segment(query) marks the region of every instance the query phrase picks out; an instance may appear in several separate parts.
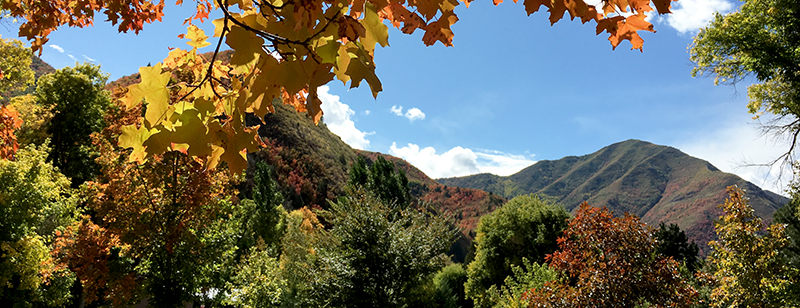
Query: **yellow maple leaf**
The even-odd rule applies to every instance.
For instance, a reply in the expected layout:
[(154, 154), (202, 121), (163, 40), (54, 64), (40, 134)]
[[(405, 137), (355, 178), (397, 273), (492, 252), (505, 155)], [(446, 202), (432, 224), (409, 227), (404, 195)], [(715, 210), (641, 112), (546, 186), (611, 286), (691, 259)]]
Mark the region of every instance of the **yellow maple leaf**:
[(208, 37), (203, 30), (194, 25), (190, 25), (187, 29), (187, 33), (184, 37), (189, 40), (187, 44), (193, 47), (199, 49), (211, 45), (211, 43), (207, 42)]

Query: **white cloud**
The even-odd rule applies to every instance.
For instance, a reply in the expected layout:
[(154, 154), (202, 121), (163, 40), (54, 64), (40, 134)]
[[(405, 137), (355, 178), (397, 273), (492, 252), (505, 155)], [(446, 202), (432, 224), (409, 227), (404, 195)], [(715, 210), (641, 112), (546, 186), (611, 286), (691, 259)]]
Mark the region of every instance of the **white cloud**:
[(418, 145), (410, 143), (400, 149), (394, 142), (390, 147), (389, 154), (403, 158), (424, 172), (431, 178), (438, 178), (462, 176), (480, 173), (491, 173), (504, 176), (512, 174), (536, 162), (521, 155), (514, 155), (496, 151), (483, 150), (476, 152), (472, 150), (458, 146), (453, 148), (442, 154), (437, 154), (433, 147), (420, 148)]
[(425, 113), (424, 113), (419, 109), (415, 107), (408, 110), (404, 115), (407, 118), (412, 122), (416, 120), (420, 120), (425, 119)]
[(58, 45), (53, 44), (49, 44), (51, 45), (47, 45), (51, 48), (52, 48), (61, 53), (63, 53), (66, 51), (63, 48)]
[(87, 56), (88, 55), (82, 55), (85, 59), (91, 62), (96, 62), (96, 60)]
[(370, 110), (366, 110), (363, 112), (365, 116), (370, 114)]
[(403, 111), (403, 107), (401, 106), (394, 105), (390, 108), (390, 112), (398, 116), (403, 116), (407, 118), (411, 122), (416, 120), (420, 120), (425, 119), (426, 115), (420, 109), (415, 107), (407, 110), (404, 114)]
[(319, 98), (323, 102), (321, 106), (324, 113), (324, 122), (331, 131), (341, 137), (343, 141), (352, 147), (358, 149), (367, 149), (370, 141), (365, 137), (374, 133), (363, 132), (356, 128), (354, 121), (350, 118), (356, 113), (346, 104), (340, 102), (340, 96), (329, 94), (329, 86), (322, 86), (317, 89)]
[(68, 54), (68, 55), (72, 60), (77, 62), (78, 61), (76, 57), (71, 54)]
[(390, 108), (390, 112), (398, 116), (402, 116), (403, 115), (402, 110), (403, 108), (404, 107), (395, 105)]
[(723, 171), (735, 174), (755, 184), (764, 189), (783, 194), (791, 176), (791, 169), (782, 169), (779, 163), (770, 168), (762, 166), (746, 166), (756, 164), (765, 164), (774, 160), (786, 151), (789, 147), (788, 143), (777, 141), (772, 138), (762, 135), (756, 124), (739, 121), (730, 121), (738, 124), (732, 124), (707, 133), (697, 134), (682, 144), (675, 145), (679, 149), (688, 154), (708, 161), (713, 165)]
[(706, 26), (714, 16), (714, 12), (724, 13), (729, 12), (734, 8), (734, 4), (728, 0), (681, 0), (673, 3), (672, 13), (664, 17), (669, 25), (682, 34), (688, 33), (692, 34), (696, 33), (699, 29)]

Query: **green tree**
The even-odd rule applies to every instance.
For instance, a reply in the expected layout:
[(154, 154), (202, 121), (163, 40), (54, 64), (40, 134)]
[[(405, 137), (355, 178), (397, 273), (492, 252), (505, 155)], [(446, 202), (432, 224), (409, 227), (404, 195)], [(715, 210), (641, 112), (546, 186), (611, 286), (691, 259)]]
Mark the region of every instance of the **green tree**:
[(18, 151), (16, 161), (0, 160), (0, 307), (30, 307), (36, 305), (65, 305), (70, 298), (69, 290), (75, 278), (71, 272), (57, 266), (50, 254), (55, 233), (74, 222), (77, 214), (76, 208), (77, 200), (69, 186), (69, 180), (50, 164), (45, 162), (48, 148), (44, 145), (40, 147), (29, 146)]
[(522, 266), (524, 258), (536, 263), (543, 263), (546, 255), (552, 253), (558, 248), (557, 239), (568, 226), (569, 214), (559, 205), (541, 199), (535, 195), (523, 195), (514, 198), (497, 210), (481, 218), (477, 228), (477, 234), (475, 240), (475, 258), (469, 265), (467, 270), (469, 279), (466, 285), (466, 295), (475, 302), (476, 307), (488, 307), (493, 305), (486, 292), (492, 287), (498, 288), (504, 283), (505, 279), (513, 273), (512, 266)]
[(104, 88), (108, 75), (101, 72), (99, 66), (88, 63), (84, 63), (58, 70), (54, 73), (45, 75), (39, 78), (35, 94), (35, 99), (37, 103), (52, 112), (53, 116), (45, 128), (51, 139), (52, 150), (48, 159), (67, 176), (71, 178), (73, 187), (92, 179), (99, 173), (99, 167), (94, 161), (98, 154), (93, 151), (91, 134), (101, 130), (106, 126), (104, 116), (111, 103), (110, 96)]
[(773, 224), (781, 224), (785, 226), (784, 231), (787, 237), (787, 244), (781, 248), (780, 252), (785, 261), (791, 267), (800, 270), (800, 218), (796, 214), (796, 210), (800, 205), (800, 200), (794, 198), (787, 204), (776, 211), (773, 216)]
[(764, 235), (759, 235), (763, 228), (761, 220), (755, 213), (744, 194), (738, 187), (732, 186), (728, 188), (729, 198), (719, 206), (725, 213), (714, 226), (719, 239), (708, 244), (712, 249), (708, 261), (712, 267), (717, 284), (711, 295), (713, 307), (784, 307), (800, 305), (796, 295), (797, 271), (789, 268), (781, 259), (779, 255), (780, 249), (785, 246), (788, 240), (785, 234), (783, 225), (772, 224)]
[(700, 261), (698, 258), (699, 246), (693, 242), (689, 243), (688, 238), (683, 230), (680, 229), (677, 224), (671, 224), (667, 227), (662, 221), (657, 229), (653, 234), (657, 243), (656, 252), (664, 256), (672, 257), (675, 260), (685, 265), (690, 272), (695, 272)]
[(12, 93), (26, 89), (30, 85), (34, 83), (34, 71), (30, 68), (32, 53), (21, 41), (14, 39), (4, 39), (0, 38), (0, 66), (0, 75), (3, 75), (0, 79), (0, 105), (6, 103), (13, 94)]
[(331, 209), (328, 221), (333, 225), (329, 233), (336, 238), (341, 252), (341, 266), (350, 269), (347, 273), (346, 282), (347, 288), (340, 289), (334, 294), (330, 294), (333, 306), (362, 307), (403, 307), (414, 287), (424, 283), (424, 279), (441, 268), (447, 259), (446, 253), (459, 230), (452, 227), (449, 217), (425, 212), (412, 208), (403, 209), (393, 203), (385, 203), (370, 193), (362, 191), (355, 191), (350, 195), (330, 204)]
[(253, 170), (254, 184), (252, 192), (252, 199), (245, 199), (240, 202), (236, 211), (236, 219), (241, 224), (236, 227), (241, 234), (237, 243), (239, 256), (261, 243), (277, 253), (280, 253), (280, 243), (286, 229), (286, 218), (288, 214), (283, 205), (284, 200), (280, 190), (272, 179), (272, 169), (264, 162), (257, 162)]
[[(734, 84), (749, 76), (754, 76), (759, 83), (751, 85), (748, 89), (749, 103), (747, 109), (757, 117), (765, 112), (789, 119), (788, 124), (782, 123), (775, 127), (779, 133), (790, 133), (796, 140), (800, 131), (800, 124), (797, 120), (800, 115), (800, 76), (797, 72), (800, 65), (800, 52), (797, 48), (800, 44), (800, 2), (793, 0), (745, 0), (739, 10), (725, 15), (717, 13), (711, 23), (697, 34), (690, 49), (691, 59), (695, 64), (692, 75), (709, 75), (715, 77), (715, 84), (723, 83)], [(793, 144), (785, 157), (790, 158), (794, 150)]]
[(435, 300), (438, 307), (447, 308), (455, 308), (460, 307), (465, 308), (472, 307), (472, 302), (466, 298), (465, 293), (464, 286), (467, 280), (467, 272), (462, 264), (452, 264), (443, 268), (433, 277), (434, 295), (433, 299)]
[(281, 275), (280, 262), (267, 247), (253, 247), (250, 254), (237, 268), (236, 274), (232, 278), (228, 286), (232, 294), (225, 302), (237, 307), (250, 308), (259, 308), (280, 307), (282, 300), (282, 294), (286, 287), (286, 282)]
[(364, 158), (360, 156), (351, 168), (349, 184), (353, 186), (360, 186), (373, 193), (384, 202), (395, 203), (403, 209), (413, 203), (408, 180), (403, 170), (395, 167), (394, 163), (378, 156), (376, 161), (369, 167)]
[(530, 262), (524, 257), (521, 266), (512, 265), (512, 274), (506, 278), (503, 285), (499, 288), (492, 287), (489, 291), (489, 295), (495, 303), (494, 307), (511, 308), (527, 307), (530, 303), (525, 295), (532, 289), (542, 288), (548, 282), (558, 280), (558, 272), (549, 268), (549, 265), (545, 263), (539, 264)]

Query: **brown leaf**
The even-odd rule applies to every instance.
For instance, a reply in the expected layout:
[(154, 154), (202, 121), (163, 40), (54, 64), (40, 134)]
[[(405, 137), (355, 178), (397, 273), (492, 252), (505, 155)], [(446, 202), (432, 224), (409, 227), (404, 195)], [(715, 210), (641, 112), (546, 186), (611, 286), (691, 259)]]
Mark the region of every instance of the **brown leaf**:
[(356, 41), (360, 37), (364, 36), (366, 31), (362, 24), (354, 18), (350, 16), (344, 15), (339, 17), (338, 22), (339, 26), (338, 33), (339, 37), (346, 38), (350, 41)]
[(656, 9), (659, 14), (664, 14), (671, 13), (671, 2), (677, 0), (653, 0), (653, 4), (655, 5)]
[(423, 37), (423, 42), (428, 46), (432, 46), (437, 41), (439, 41), (446, 46), (453, 47), (452, 40), (454, 36), (450, 26), (459, 20), (456, 14), (451, 11), (448, 11), (443, 13), (437, 21), (428, 24), (425, 28), (426, 32)]

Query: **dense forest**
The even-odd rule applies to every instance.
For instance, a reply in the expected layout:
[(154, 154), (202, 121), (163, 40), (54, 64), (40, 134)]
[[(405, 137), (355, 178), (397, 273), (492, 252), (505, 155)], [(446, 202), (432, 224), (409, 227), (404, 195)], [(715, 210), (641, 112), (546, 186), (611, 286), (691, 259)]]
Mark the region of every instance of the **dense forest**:
[[(98, 65), (86, 63), (54, 70), (36, 57), (50, 32), (62, 25), (85, 26), (101, 11), (122, 31), (136, 31), (162, 17), (163, 1), (51, 1), (46, 4), (0, 0), (0, 17), (25, 18), (19, 32), (32, 41), (30, 48), (17, 39), (0, 39), (0, 303), (2, 307), (566, 307), (800, 307), (800, 182), (789, 186), (790, 201), (746, 187), (682, 176), (691, 191), (681, 196), (693, 200), (702, 185), (726, 196), (705, 226), (715, 232), (707, 243), (697, 243), (677, 224), (650, 219), (670, 210), (658, 202), (681, 188), (668, 173), (648, 174), (662, 166), (690, 175), (714, 171), (709, 165), (662, 155), (670, 150), (646, 146), (634, 152), (632, 142), (612, 146), (629, 150), (629, 157), (612, 150), (532, 166), (522, 179), (482, 176), (457, 185), (486, 185), (486, 190), (453, 186), (457, 180), (434, 181), (406, 162), (380, 153), (353, 150), (326, 129), (316, 88), (336, 78), (356, 86), (365, 79), (374, 95), (382, 90), (373, 60), (375, 45), (388, 46), (387, 23), (409, 34), (420, 28), (424, 43), (452, 45), (455, 2), (327, 1), (278, 2), (256, 1), (199, 1), (185, 35), (192, 50), (173, 49), (165, 62), (140, 68), (140, 73), (112, 83)], [(758, 117), (768, 113), (794, 122), (774, 129), (798, 139), (798, 56), (800, 3), (788, 0), (747, 0), (738, 13), (719, 15), (699, 33), (690, 51), (696, 74), (711, 74), (723, 83), (752, 73), (759, 82), (749, 88), (751, 111)], [(637, 31), (654, 31), (643, 12), (669, 13), (670, 0), (602, 1), (602, 8), (569, 0), (525, 0), (528, 15), (546, 6), (553, 24), (566, 15), (597, 24), (597, 33), (606, 32), (613, 47), (625, 40), (641, 51), (643, 41)], [(207, 19), (212, 6), (222, 10), (216, 53), (197, 55), (197, 48), (209, 46), (208, 36), (191, 21)], [(751, 197), (775, 201), (775, 206), (751, 205)], [(234, 51), (218, 52), (224, 39)], [(605, 155), (614, 158), (602, 164), (594, 158)], [(770, 222), (759, 217), (776, 210)], [(606, 187), (632, 187), (612, 193)], [(648, 157), (634, 165), (631, 156)], [(792, 163), (794, 147), (784, 157)], [(564, 181), (544, 181), (555, 174)]]

